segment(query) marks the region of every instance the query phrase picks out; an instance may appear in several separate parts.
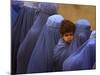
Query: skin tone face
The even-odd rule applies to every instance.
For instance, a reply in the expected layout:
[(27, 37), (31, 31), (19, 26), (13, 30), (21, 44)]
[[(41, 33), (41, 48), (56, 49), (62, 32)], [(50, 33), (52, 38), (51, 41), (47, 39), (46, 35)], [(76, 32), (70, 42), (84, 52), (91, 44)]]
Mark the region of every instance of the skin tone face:
[(70, 44), (72, 41), (74, 36), (73, 32), (68, 32), (69, 33), (65, 33), (63, 36), (63, 38), (65, 42)]

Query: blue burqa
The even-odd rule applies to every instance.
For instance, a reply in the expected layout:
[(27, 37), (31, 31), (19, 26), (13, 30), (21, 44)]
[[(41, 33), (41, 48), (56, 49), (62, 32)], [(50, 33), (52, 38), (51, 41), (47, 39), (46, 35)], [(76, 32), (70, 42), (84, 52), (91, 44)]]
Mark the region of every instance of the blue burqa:
[(78, 48), (89, 38), (90, 32), (90, 24), (87, 20), (83, 19), (81, 19), (77, 21), (76, 24), (76, 30), (74, 36), (74, 38), (70, 45), (67, 43), (62, 42), (59, 46), (59, 44), (58, 42), (58, 46), (56, 46), (55, 50), (56, 52), (54, 54), (54, 67), (55, 71), (62, 71), (62, 66), (65, 59), (70, 56), (71, 52), (72, 53)]
[(64, 19), (61, 15), (55, 14), (57, 15), (50, 16), (47, 21), (46, 25), (43, 29), (40, 35), (35, 47), (33, 52), (32, 53), (28, 66), (27, 72), (30, 73), (34, 73), (45, 72), (49, 72), (53, 71), (53, 56), (52, 58), (53, 54), (53, 49), (57, 43), (60, 37), (59, 29), (61, 21)]
[(35, 10), (31, 8), (27, 7), (25, 7), (25, 6), (21, 8), (18, 15), (15, 23), (14, 24), (16, 25), (13, 26), (11, 31), (12, 33), (11, 38), (12, 36), (11, 40), (12, 44), (11, 42), (12, 50), (12, 54), (11, 52), (12, 56), (12, 70), (15, 70), (17, 68), (13, 68), (16, 66), (16, 61), (17, 59), (16, 58), (18, 49), (20, 44), (21, 44), (25, 37), (27, 33), (33, 24), (35, 17), (34, 18), (35, 14)]
[(53, 60), (53, 68), (54, 66), (53, 70), (56, 71), (62, 71), (62, 65), (64, 60), (62, 59), (65, 54), (66, 50), (68, 54), (69, 53), (68, 50), (70, 44), (66, 43), (65, 42), (63, 39), (64, 38), (60, 38), (59, 42), (58, 43), (54, 49)]
[(69, 57), (64, 61), (63, 66), (63, 70), (66, 71), (78, 70), (82, 70), (93, 69), (93, 65), (95, 64), (96, 60), (96, 33), (94, 30), (91, 34), (90, 39), (85, 42), (80, 48)]
[(77, 50), (82, 44), (88, 40), (91, 33), (90, 27), (91, 28), (89, 21), (85, 19), (81, 19), (77, 21), (76, 21), (75, 25), (76, 23), (76, 29), (73, 41), (72, 42), (69, 49), (70, 53), (70, 54)]
[(41, 3), (40, 6), (40, 12), (37, 17), (37, 18), (34, 23), (33, 25), (27, 34), (25, 39), (20, 46), (18, 51), (17, 58), (17, 73), (26, 73), (27, 66), (31, 55), (35, 45), (38, 39), (38, 35), (39, 36), (41, 31), (47, 20), (49, 16), (54, 14), (57, 13), (56, 5), (51, 3)]

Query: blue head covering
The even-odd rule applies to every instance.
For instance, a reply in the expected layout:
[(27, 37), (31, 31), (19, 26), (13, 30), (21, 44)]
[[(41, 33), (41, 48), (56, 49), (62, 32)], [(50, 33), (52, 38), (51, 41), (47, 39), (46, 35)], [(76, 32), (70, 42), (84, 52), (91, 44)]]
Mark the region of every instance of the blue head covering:
[(92, 33), (89, 40), (84, 43), (80, 48), (69, 57), (64, 61), (63, 66), (63, 70), (67, 71), (71, 70), (69, 71), (74, 70), (81, 70), (92, 69), (94, 64), (95, 64), (96, 60), (95, 62), (96, 52), (96, 34), (97, 33), (93, 32)]
[[(55, 4), (53, 5), (54, 4), (44, 3), (45, 6), (41, 6), (39, 14), (38, 14), (37, 19), (35, 21), (33, 25), (27, 34), (23, 42), (21, 44), (18, 51), (18, 55), (17, 55), (17, 73), (25, 73), (27, 68), (27, 64), (28, 64), (32, 52), (36, 43), (39, 35), (49, 16), (52, 15), (58, 12), (56, 10), (55, 6), (54, 6)], [(45, 6), (47, 6), (49, 10), (49, 11), (47, 9), (45, 9), (46, 8)], [(48, 13), (45, 13), (45, 11), (47, 12), (48, 11)], [(49, 12), (51, 10), (52, 12)], [(55, 10), (55, 11), (52, 11), (52, 10)], [(44, 10), (43, 10), (44, 9)]]
[(29, 73), (36, 72), (47, 72), (52, 71), (52, 64), (53, 58), (52, 60), (53, 53), (53, 49), (57, 43), (59, 38), (60, 38), (59, 29), (61, 21), (64, 19), (61, 15), (55, 14), (57, 15), (50, 16), (47, 21), (46, 25), (43, 29), (38, 40), (34, 49), (32, 53), (32, 55), (28, 64), (28, 68), (27, 72)]
[(41, 3), (40, 2), (39, 7), (41, 10), (41, 12), (53, 15), (54, 14), (58, 12), (56, 12), (57, 10), (57, 4), (51, 3)]
[(75, 24), (76, 24), (76, 30), (74, 36), (74, 38), (71, 44), (69, 49), (70, 53), (70, 54), (80, 47), (85, 41), (87, 41), (91, 33), (90, 28), (90, 24), (88, 20), (84, 19), (82, 19), (78, 20)]

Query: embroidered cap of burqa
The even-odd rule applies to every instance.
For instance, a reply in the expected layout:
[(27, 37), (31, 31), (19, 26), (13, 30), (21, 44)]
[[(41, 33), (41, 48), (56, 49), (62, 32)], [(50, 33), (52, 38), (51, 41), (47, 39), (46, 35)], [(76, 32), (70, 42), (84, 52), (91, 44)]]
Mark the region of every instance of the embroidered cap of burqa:
[(20, 46), (18, 51), (17, 60), (17, 73), (25, 73), (27, 68), (27, 65), (28, 63), (33, 50), (36, 43), (39, 35), (48, 18), (49, 16), (54, 14), (57, 13), (57, 9), (55, 8), (57, 8), (55, 4), (49, 3), (41, 3), (40, 6), (40, 13), (39, 13), (37, 18), (34, 23), (34, 24), (31, 28), (27, 34), (25, 39)]
[(57, 15), (50, 16), (47, 21), (46, 25), (43, 29), (40, 35), (35, 47), (33, 53), (32, 51), (32, 56), (31, 57), (28, 65), (28, 69), (27, 72), (29, 73), (48, 72), (53, 71), (53, 56), (52, 58), (53, 54), (53, 49), (57, 43), (60, 37), (59, 29), (61, 22), (64, 18), (60, 15), (56, 14)]
[(86, 19), (80, 19), (75, 23), (76, 25), (76, 30), (74, 36), (74, 38), (71, 44), (69, 49), (70, 53), (70, 54), (74, 52), (74, 50), (75, 52), (77, 48), (78, 49), (82, 44), (88, 40), (91, 33), (90, 27), (91, 29), (90, 24), (90, 22)]
[(63, 66), (63, 70), (67, 71), (76, 70), (83, 70), (92, 69), (94, 64), (95, 64), (96, 60), (96, 34), (94, 30), (91, 35), (89, 40), (88, 40), (75, 52), (69, 57), (64, 61)]
[(17, 59), (16, 60), (17, 53), (19, 46), (24, 39), (28, 31), (31, 27), (34, 22), (35, 18), (34, 16), (37, 16), (35, 14), (36, 12), (37, 11), (32, 8), (30, 8), (25, 6), (21, 8), (18, 15), (17, 19), (14, 26), (12, 28), (12, 40), (11, 38), (12, 42), (12, 65), (15, 65), (16, 67), (16, 61)]

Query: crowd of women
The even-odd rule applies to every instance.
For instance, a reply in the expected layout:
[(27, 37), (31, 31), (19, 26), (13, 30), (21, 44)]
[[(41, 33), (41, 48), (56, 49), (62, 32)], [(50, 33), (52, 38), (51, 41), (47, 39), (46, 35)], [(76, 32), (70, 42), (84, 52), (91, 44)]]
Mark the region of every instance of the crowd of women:
[[(66, 21), (63, 16), (57, 12), (58, 8), (57, 4), (51, 3), (37, 3), (35, 7), (35, 5), (33, 5), (30, 7), (23, 4), (12, 2), (11, 7), (11, 31), (11, 56), (12, 60), (11, 65), (12, 74), (20, 74), (35, 73), (48, 72), (63, 71), (82, 70), (92, 69), (96, 68), (96, 31), (92, 31), (90, 22), (86, 19), (79, 19), (74, 23), (67, 19)], [(67, 38), (68, 40), (65, 39)]]

